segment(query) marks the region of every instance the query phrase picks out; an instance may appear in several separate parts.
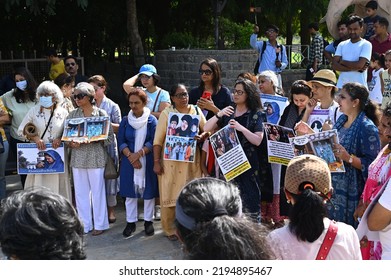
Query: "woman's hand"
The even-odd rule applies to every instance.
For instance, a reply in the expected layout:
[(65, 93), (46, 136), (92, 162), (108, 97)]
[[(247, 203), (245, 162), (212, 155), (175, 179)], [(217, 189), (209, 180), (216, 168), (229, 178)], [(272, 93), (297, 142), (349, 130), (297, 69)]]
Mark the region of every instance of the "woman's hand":
[(201, 97), (197, 102), (197, 106), (201, 108), (203, 110), (213, 111), (216, 107), (211, 99), (203, 98)]
[(206, 140), (211, 134), (210, 132), (204, 132), (198, 135), (195, 135), (194, 138), (196, 140), (198, 140), (202, 142)]
[(46, 145), (45, 145), (44, 141), (37, 136), (36, 136), (32, 139), (36, 144), (38, 149), (40, 150), (44, 150), (46, 149)]
[(156, 173), (154, 174), (161, 175), (165, 172), (164, 171), (163, 166), (162, 165), (160, 161), (160, 160), (158, 161), (154, 161), (154, 164), (153, 171)]
[(234, 115), (234, 108), (232, 106), (228, 106), (218, 112), (216, 115), (218, 116), (216, 117), (231, 116), (233, 113)]
[(317, 104), (317, 100), (313, 98), (312, 97), (306, 105), (306, 112), (307, 110), (309, 114), (312, 112)]
[(358, 219), (362, 217), (365, 211), (368, 206), (368, 203), (364, 203), (361, 198), (358, 204), (354, 213), (353, 216), (356, 221), (358, 221)]
[(335, 156), (346, 162), (348, 162), (350, 157), (350, 155), (342, 145), (340, 144), (335, 143), (333, 146), (333, 151)]
[(72, 140), (69, 144), (69, 148), (70, 147), (74, 149), (75, 148), (79, 148), (81, 144), (81, 143), (73, 141)]
[(131, 154), (127, 157), (130, 163), (133, 165), (134, 162), (138, 161), (140, 157), (139, 153), (129, 153)]
[(295, 125), (294, 129), (299, 136), (302, 135), (313, 134), (314, 132), (308, 124), (302, 121), (300, 121)]
[(229, 124), (231, 128), (233, 128), (238, 131), (243, 132), (246, 128), (244, 127), (238, 122), (234, 119), (230, 119), (232, 120), (229, 120), (228, 124)]
[(134, 168), (135, 169), (141, 169), (142, 168), (142, 164), (141, 163), (139, 160), (136, 160), (136, 161), (132, 163), (132, 165)]
[(53, 140), (52, 145), (53, 148), (56, 149), (61, 145), (61, 139), (59, 138), (57, 138)]

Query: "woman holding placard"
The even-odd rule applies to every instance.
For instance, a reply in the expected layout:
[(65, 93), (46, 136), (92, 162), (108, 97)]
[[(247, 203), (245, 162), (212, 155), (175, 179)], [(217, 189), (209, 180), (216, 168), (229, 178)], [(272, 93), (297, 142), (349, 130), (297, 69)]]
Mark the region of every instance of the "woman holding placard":
[(168, 138), (175, 138), (179, 144), (181, 139), (185, 139), (185, 137), (173, 136), (167, 136), (170, 117), (170, 113), (175, 113), (177, 114), (199, 116), (199, 132), (195, 139), (202, 141), (208, 137), (209, 133), (203, 132), (205, 122), (205, 118), (200, 108), (189, 104), (189, 95), (186, 88), (183, 84), (177, 84), (171, 89), (170, 94), (173, 104), (165, 109), (160, 115), (157, 126), (153, 144), (154, 164), (154, 172), (158, 175), (159, 183), (159, 190), (161, 202), (161, 217), (162, 227), (169, 240), (173, 241), (177, 240), (176, 234), (176, 229), (174, 224), (175, 216), (175, 204), (179, 193), (185, 183), (192, 179), (201, 177), (200, 160), (200, 152), (197, 145), (194, 162), (190, 162), (175, 160), (163, 160), (165, 143)]
[(214, 131), (228, 125), (236, 130), (240, 143), (252, 168), (233, 179), (240, 191), (244, 206), (244, 211), (250, 213), (254, 220), (258, 218), (260, 212), (261, 190), (261, 181), (259, 175), (260, 171), (259, 164), (259, 146), (263, 139), (263, 122), (266, 122), (266, 115), (262, 108), (261, 101), (255, 85), (249, 80), (245, 79), (241, 79), (236, 81), (233, 93), (233, 99), (236, 106), (228, 106), (221, 110), (213, 117), (206, 122), (204, 130), (209, 131)]

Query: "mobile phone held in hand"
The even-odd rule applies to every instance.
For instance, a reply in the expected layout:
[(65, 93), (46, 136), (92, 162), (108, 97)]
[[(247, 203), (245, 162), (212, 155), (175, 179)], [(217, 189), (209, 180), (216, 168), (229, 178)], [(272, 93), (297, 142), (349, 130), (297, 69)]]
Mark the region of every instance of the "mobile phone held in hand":
[(209, 99), (210, 101), (211, 97), (211, 92), (207, 91), (204, 91), (202, 95), (202, 98)]

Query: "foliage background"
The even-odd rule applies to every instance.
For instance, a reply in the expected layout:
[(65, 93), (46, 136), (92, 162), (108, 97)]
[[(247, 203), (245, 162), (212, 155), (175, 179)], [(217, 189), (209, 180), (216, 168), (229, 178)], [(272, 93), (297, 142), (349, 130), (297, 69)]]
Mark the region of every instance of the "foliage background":
[[(64, 55), (70, 52), (91, 59), (104, 59), (111, 62), (116, 59), (131, 60), (132, 51), (127, 30), (127, 0), (108, 1), (104, 0), (4, 0), (3, 5), (0, 4), (0, 50), (4, 59), (12, 50), (16, 56), (23, 50), (27, 57), (35, 52), (40, 58), (47, 47), (54, 46)], [(215, 48), (215, 28), (213, 4), (216, 0), (160, 0), (148, 1), (134, 0), (137, 6), (138, 30), (143, 42), (145, 57), (152, 55), (155, 49), (164, 49), (174, 46), (178, 48)], [(228, 0), (222, 12), (219, 23), (219, 48), (227, 48), (234, 49), (249, 48), (248, 40), (255, 20), (255, 14), (250, 13), (250, 6), (261, 7), (262, 12), (256, 15), (262, 34), (267, 24), (272, 23), (280, 26), (280, 35), (290, 45), (295, 35), (299, 35), (303, 44), (308, 44), (309, 38), (306, 26), (312, 21), (318, 21), (326, 14), (328, 0)], [(326, 27), (323, 23), (322, 28), (323, 34), (327, 35)]]

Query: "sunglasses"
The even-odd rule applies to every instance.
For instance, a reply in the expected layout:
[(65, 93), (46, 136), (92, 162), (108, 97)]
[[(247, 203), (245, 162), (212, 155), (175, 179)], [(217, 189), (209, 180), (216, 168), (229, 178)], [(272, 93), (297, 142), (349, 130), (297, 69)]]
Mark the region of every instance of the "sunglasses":
[(86, 96), (88, 95), (84, 93), (80, 93), (78, 94), (74, 94), (73, 97), (74, 99), (78, 99), (78, 100), (82, 99)]
[(183, 93), (178, 93), (174, 95), (175, 97), (180, 99), (181, 98), (187, 98), (188, 97), (188, 93), (186, 92), (181, 92)]
[(200, 69), (199, 72), (200, 75), (204, 75), (205, 74), (207, 76), (211, 75), (213, 72), (212, 71), (208, 69), (206, 70)]
[(67, 67), (71, 66), (75, 66), (77, 64), (75, 63), (66, 63), (65, 66)]

